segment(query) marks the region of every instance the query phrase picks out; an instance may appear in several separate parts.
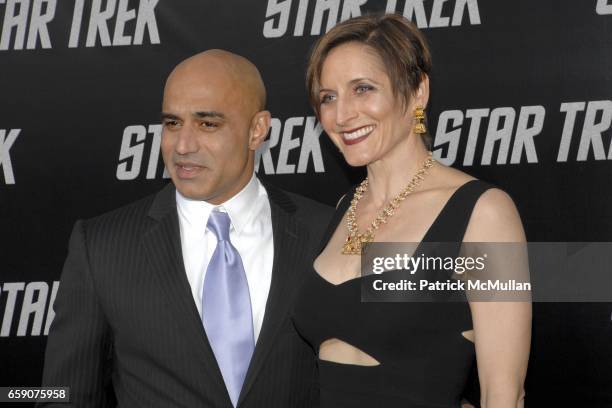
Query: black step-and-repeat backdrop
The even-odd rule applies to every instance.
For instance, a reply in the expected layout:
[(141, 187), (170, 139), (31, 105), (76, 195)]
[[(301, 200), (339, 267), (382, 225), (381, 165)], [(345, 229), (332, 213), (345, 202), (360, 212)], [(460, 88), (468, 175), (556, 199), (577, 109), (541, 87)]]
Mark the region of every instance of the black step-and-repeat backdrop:
[[(269, 107), (274, 117), (268, 142), (258, 155), (257, 172), (277, 185), (334, 204), (340, 195), (363, 176), (362, 170), (348, 168), (326, 137), (306, 101), (303, 77), (308, 52), (315, 39), (338, 22), (373, 10), (404, 14), (425, 32), (433, 51), (432, 99), (428, 110), (435, 154), (440, 161), (503, 187), (513, 196), (519, 208), (530, 241), (612, 241), (612, 0), (223, 0), (0, 0), (0, 386), (39, 385), (42, 359), (69, 233), (76, 219), (94, 216), (157, 190), (167, 182), (159, 150), (161, 134), (159, 115), (164, 80), (174, 65), (190, 55), (209, 48), (223, 48), (246, 56), (260, 68), (269, 91)], [(527, 386), (529, 407), (561, 406), (612, 407), (612, 304), (534, 304), (533, 344)]]

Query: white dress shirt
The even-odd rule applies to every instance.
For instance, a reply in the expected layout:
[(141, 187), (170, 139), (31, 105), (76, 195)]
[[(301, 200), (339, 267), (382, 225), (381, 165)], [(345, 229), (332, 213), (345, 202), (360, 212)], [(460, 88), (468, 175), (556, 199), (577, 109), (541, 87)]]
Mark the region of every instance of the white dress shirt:
[(235, 196), (218, 206), (202, 201), (188, 199), (176, 191), (176, 198), (183, 258), (187, 276), (198, 312), (202, 317), (202, 294), (205, 276), (208, 264), (217, 244), (216, 236), (207, 229), (208, 218), (213, 209), (227, 212), (231, 221), (230, 232), (230, 240), (241, 256), (248, 284), (251, 302), (255, 342), (257, 341), (263, 321), (266, 303), (271, 283), (273, 259), (273, 238), (271, 218), (271, 210), (266, 191), (254, 174), (248, 184)]

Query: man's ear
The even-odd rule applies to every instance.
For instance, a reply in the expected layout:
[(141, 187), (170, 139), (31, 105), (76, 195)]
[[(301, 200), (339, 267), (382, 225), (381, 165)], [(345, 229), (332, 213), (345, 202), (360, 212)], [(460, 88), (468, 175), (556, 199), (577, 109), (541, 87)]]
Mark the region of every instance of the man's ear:
[(257, 150), (259, 148), (266, 138), (270, 127), (271, 119), (271, 115), (269, 111), (260, 111), (255, 114), (251, 122), (250, 130), (249, 135), (249, 149), (253, 151)]

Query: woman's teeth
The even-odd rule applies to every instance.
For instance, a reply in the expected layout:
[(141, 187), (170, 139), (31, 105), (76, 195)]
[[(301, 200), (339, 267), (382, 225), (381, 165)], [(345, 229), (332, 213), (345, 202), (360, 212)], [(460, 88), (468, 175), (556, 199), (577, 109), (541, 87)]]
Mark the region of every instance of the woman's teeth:
[(343, 133), (343, 137), (348, 140), (353, 140), (364, 136), (368, 134), (374, 130), (375, 126), (371, 125), (372, 126), (366, 126), (349, 133)]

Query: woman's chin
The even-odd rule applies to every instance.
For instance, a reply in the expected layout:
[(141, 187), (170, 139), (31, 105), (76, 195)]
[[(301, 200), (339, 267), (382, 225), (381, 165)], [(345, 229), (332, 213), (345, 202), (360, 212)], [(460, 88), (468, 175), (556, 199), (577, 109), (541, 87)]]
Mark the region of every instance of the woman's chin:
[(365, 157), (361, 155), (357, 156), (358, 155), (346, 155), (345, 153), (344, 158), (348, 165), (352, 167), (360, 167), (368, 165), (372, 160), (369, 156)]

